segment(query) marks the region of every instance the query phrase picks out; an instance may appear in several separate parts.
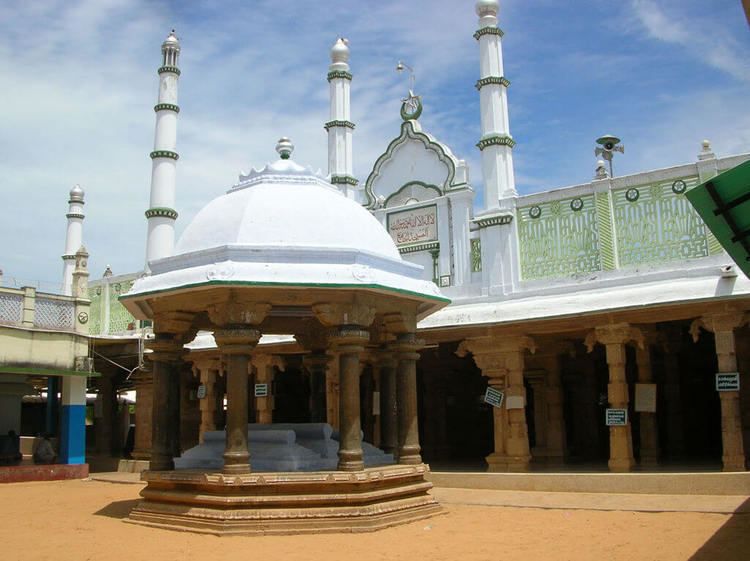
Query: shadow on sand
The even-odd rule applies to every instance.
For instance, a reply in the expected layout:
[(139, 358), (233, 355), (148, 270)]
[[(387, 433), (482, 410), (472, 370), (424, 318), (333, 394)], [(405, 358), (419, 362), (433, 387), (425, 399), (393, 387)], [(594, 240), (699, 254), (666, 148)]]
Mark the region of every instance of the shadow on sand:
[(123, 519), (127, 518), (130, 512), (138, 503), (141, 499), (133, 499), (129, 500), (125, 500), (113, 502), (93, 514), (99, 516), (103, 516), (118, 519)]
[(744, 502), (722, 527), (702, 546), (687, 561), (747, 561), (750, 557), (750, 498)]

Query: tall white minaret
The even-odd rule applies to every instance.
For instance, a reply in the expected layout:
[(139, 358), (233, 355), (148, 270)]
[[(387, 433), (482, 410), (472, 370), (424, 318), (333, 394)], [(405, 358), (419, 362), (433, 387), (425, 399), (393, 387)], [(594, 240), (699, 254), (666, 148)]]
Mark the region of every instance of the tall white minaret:
[(71, 190), (69, 194), (69, 208), (66, 216), (68, 221), (66, 233), (65, 252), (62, 256), (63, 262), (63, 272), (62, 295), (72, 296), (73, 280), (73, 274), (76, 263), (76, 253), (82, 245), (82, 241), (83, 221), (85, 217), (83, 210), (84, 204), (84, 192), (79, 185), (75, 185)]
[(352, 76), (348, 62), (350, 54), (347, 39), (339, 38), (331, 49), (331, 63), (327, 77), (330, 87), (330, 120), (325, 125), (328, 135), (329, 173), (331, 177), (331, 183), (338, 186), (349, 198), (356, 198), (356, 188), (358, 181), (353, 175), (352, 136), (355, 125), (350, 121), (350, 87)]
[(476, 84), (480, 94), (481, 127), (482, 137), (477, 145), (482, 153), (482, 167), (484, 183), (484, 210), (490, 210), (508, 206), (501, 201), (510, 199), (517, 196), (513, 168), (512, 149), (515, 143), (510, 134), (507, 97), (507, 88), (511, 83), (503, 76), (502, 39), (503, 33), (498, 27), (499, 0), (479, 0), (476, 4), (476, 11), (479, 18), (479, 28), (473, 36), (479, 41), (480, 51), (480, 78)]
[(158, 70), (160, 81), (158, 103), (154, 108), (156, 115), (154, 150), (150, 155), (152, 162), (150, 205), (145, 214), (148, 222), (146, 257), (146, 270), (150, 261), (172, 255), (174, 246), (174, 223), (178, 215), (175, 209), (176, 163), (179, 157), (175, 150), (176, 146), (177, 116), (180, 110), (177, 104), (178, 82), (180, 72), (178, 65), (180, 45), (173, 29), (162, 45), (162, 65)]

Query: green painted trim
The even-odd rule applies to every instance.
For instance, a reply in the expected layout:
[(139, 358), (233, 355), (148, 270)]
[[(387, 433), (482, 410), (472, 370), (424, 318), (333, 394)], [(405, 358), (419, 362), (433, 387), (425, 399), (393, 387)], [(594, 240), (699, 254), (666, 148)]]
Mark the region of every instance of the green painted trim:
[(66, 218), (70, 219), (71, 218), (77, 218), (84, 219), (85, 217), (85, 215), (81, 213), (68, 213), (67, 215), (66, 213)]
[(709, 255), (716, 255), (724, 253), (724, 249), (722, 245), (710, 229), (706, 228), (707, 239), (708, 251)]
[(158, 69), (158, 74), (169, 73), (173, 73), (180, 77), (181, 73), (180, 69), (174, 66), (163, 66)]
[(473, 36), (478, 41), (482, 36), (487, 35), (495, 35), (501, 38), (504, 36), (504, 32), (498, 27), (485, 27), (476, 31)]
[(11, 374), (37, 375), (46, 376), (58, 376), (97, 377), (101, 377), (101, 373), (95, 372), (86, 372), (73, 370), (57, 369), (44, 368), (26, 367), (0, 366), (0, 373)]
[(68, 204), (77, 204), (84, 205), (85, 203), (86, 202), (82, 199), (78, 200), (69, 199)]
[(353, 122), (345, 120), (333, 120), (325, 123), (324, 126), (325, 130), (327, 131), (331, 128), (336, 127), (345, 127), (353, 130), (355, 128), (355, 124)]
[(73, 254), (65, 254), (67, 255), (62, 255), (62, 259), (65, 260), (75, 260), (76, 256)]
[(513, 220), (513, 214), (499, 214), (494, 216), (476, 218), (472, 221), (480, 228), (483, 228), (491, 226), (500, 225), (505, 225), (510, 224)]
[(614, 270), (617, 268), (614, 230), (612, 212), (610, 206), (610, 202), (608, 193), (601, 193), (595, 193), (595, 200), (596, 220), (599, 239), (599, 249), (601, 266), (603, 270)]
[(476, 145), (481, 151), (490, 146), (496, 145), (503, 146), (507, 146), (513, 148), (516, 144), (512, 137), (508, 135), (494, 135), (481, 139)]
[(398, 247), (400, 254), (406, 254), (424, 251), (437, 251), (439, 256), (440, 244), (436, 240), (435, 242), (407, 245)]
[(434, 190), (438, 196), (442, 196), (443, 194), (439, 187), (431, 184), (427, 184), (421, 181), (411, 181), (402, 186), (398, 190), (387, 197), (384, 202), (383, 207), (387, 208), (389, 201), (394, 197), (398, 195), (407, 188), (413, 185), (416, 185), (425, 188)]
[(144, 212), (147, 219), (154, 217), (166, 217), (175, 220), (178, 218), (178, 213), (173, 209), (166, 207), (154, 207), (156, 208), (151, 208)]
[(457, 161), (454, 162), (455, 156), (446, 152), (440, 143), (423, 132), (415, 130), (411, 121), (404, 121), (401, 126), (401, 134), (390, 142), (386, 150), (376, 161), (374, 166), (365, 183), (365, 193), (367, 200), (364, 204), (366, 208), (371, 209), (375, 208), (377, 201), (372, 189), (372, 184), (380, 174), (380, 170), (387, 160), (392, 158), (396, 148), (400, 145), (406, 143), (409, 139), (421, 141), (426, 149), (434, 151), (438, 155), (438, 159), (448, 167), (448, 175), (445, 183), (443, 187), (445, 191), (449, 190), (455, 177), (455, 172)]
[(175, 152), (166, 150), (154, 150), (149, 155), (151, 159), (162, 158), (168, 158), (172, 159), (176, 161), (179, 159), (179, 154)]
[(176, 287), (145, 292), (137, 294), (127, 294), (119, 296), (117, 300), (131, 300), (178, 290), (211, 286), (243, 286), (266, 287), (312, 288), (333, 289), (366, 289), (381, 290), (393, 293), (419, 297), (419, 298), (433, 301), (450, 303), (450, 299), (382, 285), (378, 284), (358, 284), (344, 283), (340, 284), (332, 283), (297, 283), (275, 282), (237, 281), (211, 280), (203, 282), (188, 284)]
[(423, 111), (423, 107), (420, 96), (415, 96), (418, 103), (416, 111), (411, 115), (406, 112), (406, 102), (402, 103), (400, 110), (400, 115), (403, 121), (417, 120), (420, 117)]
[(344, 175), (332, 175), (330, 181), (331, 184), (336, 185), (350, 185), (354, 186), (358, 185), (359, 181), (352, 176)]
[(511, 82), (504, 77), (494, 76), (490, 76), (481, 79), (476, 82), (475, 86), (477, 90), (481, 90), (482, 86), (493, 84), (505, 86), (506, 88), (510, 86)]
[(335, 79), (345, 79), (351, 81), (353, 77), (351, 73), (344, 71), (338, 70), (330, 71), (327, 76), (327, 81), (330, 82)]
[(163, 110), (167, 110), (172, 111), (176, 113), (180, 113), (180, 109), (178, 105), (167, 103), (160, 103), (154, 106), (154, 111), (157, 112)]

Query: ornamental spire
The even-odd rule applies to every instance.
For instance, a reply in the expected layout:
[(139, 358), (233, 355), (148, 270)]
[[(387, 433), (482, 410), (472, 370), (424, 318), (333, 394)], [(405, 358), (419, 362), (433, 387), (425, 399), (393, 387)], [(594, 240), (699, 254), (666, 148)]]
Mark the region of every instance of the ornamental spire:
[(70, 190), (69, 197), (69, 208), (66, 216), (68, 221), (67, 225), (65, 245), (65, 252), (62, 257), (63, 261), (63, 273), (62, 294), (69, 296), (73, 295), (73, 275), (75, 268), (76, 253), (82, 244), (82, 235), (83, 221), (85, 217), (83, 212), (84, 202), (84, 190), (77, 184)]
[(335, 185), (350, 198), (356, 198), (358, 181), (353, 175), (353, 160), (352, 139), (355, 126), (351, 121), (350, 108), (350, 88), (352, 76), (348, 62), (350, 57), (349, 40), (339, 37), (330, 51), (331, 63), (327, 77), (329, 83), (330, 99), (330, 119), (324, 126), (328, 135), (328, 172), (330, 176), (330, 182)]
[(177, 117), (179, 110), (177, 103), (178, 92), (180, 43), (173, 29), (162, 45), (162, 65), (158, 70), (160, 84), (159, 88), (158, 101), (154, 108), (156, 119), (154, 149), (151, 153), (152, 165), (150, 204), (145, 214), (148, 222), (146, 257), (146, 271), (150, 261), (166, 257), (172, 254), (174, 245), (174, 224), (178, 215), (175, 209), (176, 165), (179, 156), (176, 151)]
[(508, 206), (512, 198), (518, 196), (515, 186), (512, 152), (515, 142), (510, 134), (507, 95), (507, 89), (510, 83), (503, 73), (502, 40), (503, 33), (498, 27), (499, 0), (479, 0), (476, 4), (476, 12), (479, 17), (479, 28), (473, 36), (479, 41), (480, 53), (480, 78), (475, 85), (480, 94), (481, 128), (482, 135), (477, 145), (482, 153), (482, 168), (484, 183), (484, 210), (490, 210)]

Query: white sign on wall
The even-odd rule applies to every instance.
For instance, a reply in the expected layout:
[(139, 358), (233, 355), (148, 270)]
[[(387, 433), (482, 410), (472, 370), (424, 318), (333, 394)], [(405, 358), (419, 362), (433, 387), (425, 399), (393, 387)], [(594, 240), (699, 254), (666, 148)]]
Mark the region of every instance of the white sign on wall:
[(623, 426), (627, 425), (628, 421), (627, 409), (623, 409), (607, 408), (605, 418), (606, 426)]
[(739, 373), (716, 373), (716, 390), (720, 392), (723, 391), (739, 391), (740, 385)]
[(413, 209), (391, 213), (387, 215), (387, 229), (392, 238), (397, 245), (402, 245), (435, 241), (438, 241), (437, 220), (437, 205), (432, 205)]
[(204, 399), (206, 396), (207, 390), (206, 392), (206, 387), (204, 384), (200, 384), (198, 388), (197, 393), (197, 398), (200, 399)]
[(268, 395), (268, 384), (264, 383), (259, 383), (261, 384), (255, 384), (254, 387), (254, 396), (257, 397), (267, 397)]
[(484, 397), (484, 401), (489, 404), (493, 406), (498, 408), (502, 407), (502, 405), (504, 398), (504, 393), (498, 389), (488, 386)]

